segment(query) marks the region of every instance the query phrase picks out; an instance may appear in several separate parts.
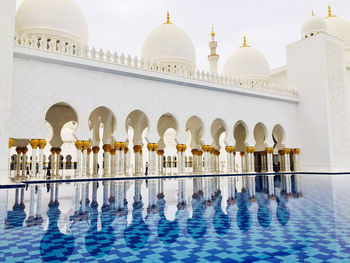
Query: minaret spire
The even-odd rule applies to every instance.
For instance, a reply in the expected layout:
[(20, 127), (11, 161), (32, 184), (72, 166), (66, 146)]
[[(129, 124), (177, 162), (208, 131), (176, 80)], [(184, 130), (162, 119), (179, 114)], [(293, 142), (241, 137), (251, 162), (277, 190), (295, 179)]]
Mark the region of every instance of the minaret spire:
[(170, 15), (168, 10), (167, 13), (167, 17), (166, 24), (171, 24), (170, 19)]
[(219, 55), (216, 54), (217, 44), (217, 43), (215, 40), (215, 35), (216, 35), (214, 31), (214, 25), (212, 25), (212, 29), (211, 34), (212, 41), (209, 42), (210, 52), (210, 56), (209, 54), (208, 58), (210, 65), (210, 73), (214, 75), (218, 75), (218, 65)]

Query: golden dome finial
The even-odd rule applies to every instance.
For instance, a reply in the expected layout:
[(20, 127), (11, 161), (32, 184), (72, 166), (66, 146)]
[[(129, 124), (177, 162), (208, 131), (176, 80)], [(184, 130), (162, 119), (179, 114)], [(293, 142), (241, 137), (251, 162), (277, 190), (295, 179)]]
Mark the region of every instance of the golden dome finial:
[(328, 6), (328, 16), (326, 18), (332, 17), (336, 17), (336, 15), (333, 15), (331, 10), (331, 6), (329, 4)]
[(215, 25), (212, 25), (212, 29), (211, 36), (214, 38), (215, 37), (214, 26)]
[(240, 47), (250, 47), (247, 45), (246, 36), (246, 35), (244, 35), (243, 45)]
[(312, 16), (315, 16), (315, 14), (313, 10), (312, 11)]
[(170, 15), (168, 10), (167, 12), (167, 19), (166, 24), (170, 24)]

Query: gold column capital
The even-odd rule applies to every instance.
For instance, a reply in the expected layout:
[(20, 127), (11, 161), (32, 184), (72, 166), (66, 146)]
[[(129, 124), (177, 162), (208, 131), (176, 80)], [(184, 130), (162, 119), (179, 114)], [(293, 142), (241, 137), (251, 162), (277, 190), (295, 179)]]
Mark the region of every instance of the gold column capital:
[(14, 139), (10, 138), (9, 139), (8, 144), (8, 148), (11, 149), (14, 144)]
[(83, 149), (86, 150), (90, 147), (90, 142), (88, 141), (83, 141)]
[(140, 145), (134, 145), (133, 149), (135, 153), (141, 153), (142, 151), (142, 146)]
[(83, 146), (83, 141), (77, 140), (75, 143), (75, 145), (77, 149), (77, 150), (81, 150)]
[(30, 144), (32, 148), (33, 149), (37, 149), (39, 145), (39, 140), (37, 139), (32, 139), (30, 142)]
[(39, 149), (42, 149), (40, 150), (44, 149), (47, 144), (46, 140), (44, 139), (40, 139), (39, 142)]
[(92, 151), (92, 149), (90, 148), (87, 149), (87, 154), (90, 155)]
[(113, 147), (110, 151), (110, 153), (111, 155), (115, 155), (117, 150), (114, 148)]
[(294, 149), (293, 148), (293, 153), (296, 154), (300, 154), (300, 149), (298, 148)]
[(110, 144), (106, 144), (102, 146), (104, 147), (103, 148), (104, 152), (110, 152), (112, 148)]
[(120, 142), (115, 142), (114, 145), (116, 151), (120, 151), (122, 146), (122, 143)]
[(284, 154), (290, 154), (291, 153), (291, 149), (289, 148), (284, 148), (283, 151)]
[(156, 143), (148, 143), (147, 145), (147, 149), (150, 151), (157, 151), (158, 147), (158, 144)]
[(267, 147), (265, 150), (266, 153), (268, 154), (272, 154), (274, 152), (274, 148), (270, 147)]
[(99, 146), (96, 146), (92, 147), (92, 150), (94, 154), (97, 154), (99, 152), (100, 148)]
[(254, 153), (255, 152), (255, 148), (253, 147), (246, 147), (247, 154), (248, 153)]

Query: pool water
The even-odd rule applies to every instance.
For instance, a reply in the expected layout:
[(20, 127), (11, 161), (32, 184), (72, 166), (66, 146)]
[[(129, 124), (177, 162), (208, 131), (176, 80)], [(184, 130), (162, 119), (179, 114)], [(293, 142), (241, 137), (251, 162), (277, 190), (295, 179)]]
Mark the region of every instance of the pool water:
[(169, 179), (101, 181), (78, 183), (30, 184), (20, 189), (0, 189), (0, 260), (8, 262), (57, 262), (61, 261), (86, 262), (244, 262), (350, 262), (350, 176), (299, 175), (258, 176), (243, 176)]

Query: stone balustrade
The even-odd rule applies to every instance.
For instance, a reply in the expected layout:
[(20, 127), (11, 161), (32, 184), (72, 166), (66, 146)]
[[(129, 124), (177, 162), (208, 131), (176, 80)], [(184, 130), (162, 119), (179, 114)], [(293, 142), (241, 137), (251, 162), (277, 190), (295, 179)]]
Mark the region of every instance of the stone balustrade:
[(243, 78), (234, 78), (222, 75), (214, 75), (198, 69), (194, 71), (186, 67), (173, 64), (163, 64), (157, 63), (147, 60), (129, 55), (119, 54), (115, 52), (112, 54), (109, 50), (106, 52), (101, 49), (92, 48), (76, 46), (53, 39), (33, 36), (29, 38), (25, 35), (19, 36), (15, 34), (14, 42), (15, 46), (35, 49), (83, 58), (134, 68), (178, 76), (188, 78), (230, 86), (233, 86), (257, 91), (269, 94), (274, 94), (296, 98), (299, 97), (297, 90), (290, 88), (283, 84), (264, 81), (251, 80)]

